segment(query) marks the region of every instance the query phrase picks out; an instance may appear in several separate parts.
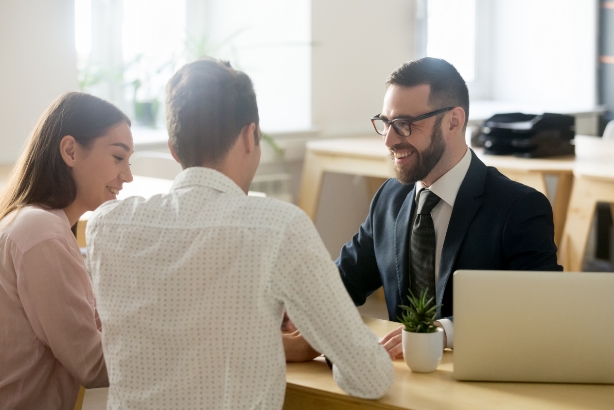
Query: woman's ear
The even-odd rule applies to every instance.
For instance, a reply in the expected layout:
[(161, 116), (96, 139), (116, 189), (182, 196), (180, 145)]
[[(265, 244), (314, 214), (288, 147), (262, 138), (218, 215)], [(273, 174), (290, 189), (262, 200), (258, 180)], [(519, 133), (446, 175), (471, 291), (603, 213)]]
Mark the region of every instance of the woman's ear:
[(76, 159), (77, 142), (74, 137), (70, 135), (65, 135), (60, 142), (60, 152), (63, 159), (66, 164), (71, 168), (75, 166)]

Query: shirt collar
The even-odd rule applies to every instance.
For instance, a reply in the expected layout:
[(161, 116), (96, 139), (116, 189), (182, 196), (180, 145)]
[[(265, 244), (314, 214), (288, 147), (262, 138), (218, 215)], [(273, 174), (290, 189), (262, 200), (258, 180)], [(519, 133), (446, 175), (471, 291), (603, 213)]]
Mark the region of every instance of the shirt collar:
[(171, 191), (190, 186), (198, 185), (203, 186), (217, 190), (221, 192), (226, 193), (245, 196), (244, 191), (233, 181), (228, 177), (220, 172), (210, 168), (202, 167), (191, 167), (184, 170), (176, 176), (172, 186)]
[(466, 152), (462, 159), (452, 168), (429, 187), (427, 187), (420, 181), (416, 182), (416, 200), (419, 193), (423, 188), (428, 188), (445, 202), (453, 207), (457, 194), (469, 168), (471, 161), (471, 151), (468, 147)]

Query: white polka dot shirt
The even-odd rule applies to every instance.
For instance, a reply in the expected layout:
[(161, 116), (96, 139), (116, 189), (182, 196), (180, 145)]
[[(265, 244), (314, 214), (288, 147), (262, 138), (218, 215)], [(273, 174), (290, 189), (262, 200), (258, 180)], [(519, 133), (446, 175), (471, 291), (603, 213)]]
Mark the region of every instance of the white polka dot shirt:
[(110, 382), (108, 409), (282, 409), (285, 388), (285, 360), (280, 331), (284, 309), (309, 343), (335, 363), (333, 372), (338, 385), (349, 394), (366, 398), (380, 398), (393, 382), (392, 365), (388, 355), (362, 321), (341, 281), (337, 270), (309, 218), (298, 208), (271, 198), (249, 197), (229, 178), (211, 169), (198, 167), (185, 170), (176, 178), (169, 194), (154, 196), (148, 200), (138, 197), (104, 203), (90, 219), (87, 227), (88, 263), (103, 329), (103, 346)]

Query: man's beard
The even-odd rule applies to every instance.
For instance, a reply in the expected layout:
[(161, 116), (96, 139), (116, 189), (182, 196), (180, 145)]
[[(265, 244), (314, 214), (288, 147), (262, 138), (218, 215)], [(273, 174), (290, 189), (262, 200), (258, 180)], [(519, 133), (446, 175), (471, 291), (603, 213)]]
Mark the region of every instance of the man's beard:
[(395, 164), (395, 171), (397, 180), (402, 184), (407, 185), (413, 184), (426, 178), (442, 157), (446, 147), (441, 130), (441, 121), (437, 121), (434, 125), (433, 131), (431, 135), (431, 141), (429, 145), (423, 152), (419, 152), (415, 147), (408, 143), (398, 144), (391, 148), (391, 156), (394, 161), (394, 151), (404, 149), (412, 151), (417, 160), (416, 164), (409, 167), (403, 168)]

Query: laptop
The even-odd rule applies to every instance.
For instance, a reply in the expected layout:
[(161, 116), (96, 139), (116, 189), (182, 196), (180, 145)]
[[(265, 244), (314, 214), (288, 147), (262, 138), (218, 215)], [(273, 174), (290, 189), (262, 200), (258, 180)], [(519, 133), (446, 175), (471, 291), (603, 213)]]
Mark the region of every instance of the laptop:
[(480, 381), (575, 383), (614, 384), (614, 273), (587, 273), (516, 271), (458, 271), (454, 273), (454, 334), (453, 375), (456, 380)]

